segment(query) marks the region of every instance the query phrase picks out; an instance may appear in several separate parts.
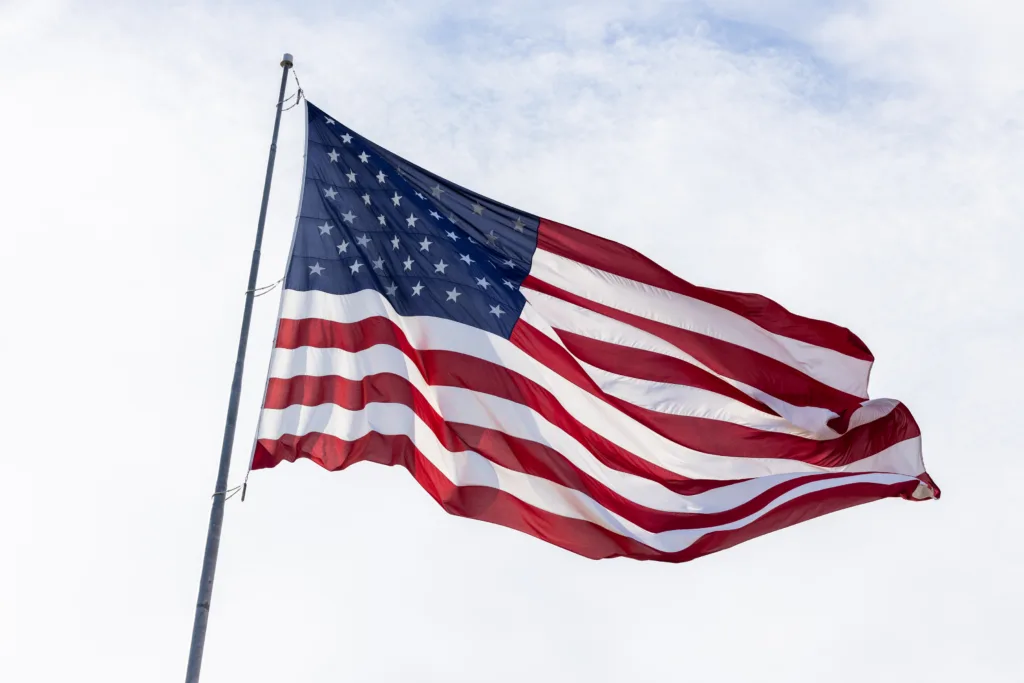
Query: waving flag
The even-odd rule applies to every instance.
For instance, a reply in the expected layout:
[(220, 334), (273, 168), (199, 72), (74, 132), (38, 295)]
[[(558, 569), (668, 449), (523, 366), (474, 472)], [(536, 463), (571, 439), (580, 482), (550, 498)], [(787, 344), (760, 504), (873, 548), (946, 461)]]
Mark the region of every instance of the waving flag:
[(886, 497), (929, 499), (940, 494), (923, 467), (919, 429), (908, 410), (895, 400), (867, 398), (872, 355), (865, 345), (847, 329), (793, 314), (765, 297), (695, 287), (626, 246), (506, 206), (446, 181), (361, 137), (309, 103), (304, 187), (253, 462), (254, 470), (305, 457), (333, 471), (363, 460), (405, 467), (448, 512), (517, 529), (586, 556), (685, 561), (831, 511)]

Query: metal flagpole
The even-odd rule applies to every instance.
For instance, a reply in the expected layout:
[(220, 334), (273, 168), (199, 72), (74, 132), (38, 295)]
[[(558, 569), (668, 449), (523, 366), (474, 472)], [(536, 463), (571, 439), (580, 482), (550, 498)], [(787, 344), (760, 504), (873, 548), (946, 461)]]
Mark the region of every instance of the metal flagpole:
[(276, 153), (277, 141), (289, 68), (293, 66), (292, 55), (285, 53), (280, 64), (283, 70), (260, 210), (245, 299), (243, 316), (215, 489), (213, 497), (186, 675), (186, 683), (198, 683), (200, 674), (221, 533), (223, 522), (227, 483), (239, 404), (245, 356), (259, 266), (260, 252)]

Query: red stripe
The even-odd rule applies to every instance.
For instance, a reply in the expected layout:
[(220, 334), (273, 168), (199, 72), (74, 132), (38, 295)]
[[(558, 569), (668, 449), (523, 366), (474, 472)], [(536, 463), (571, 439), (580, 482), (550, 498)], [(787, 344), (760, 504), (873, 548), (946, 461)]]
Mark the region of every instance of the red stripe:
[(397, 347), (423, 371), (423, 366), (418, 363), (418, 351), (408, 340), (404, 332), (388, 318), (381, 316), (373, 316), (354, 323), (343, 323), (317, 318), (289, 319), (280, 319), (275, 348), (295, 349), (305, 346), (320, 348), (336, 348), (351, 352), (355, 352), (366, 349), (378, 344), (385, 344)]
[(828, 348), (858, 359), (873, 361), (873, 356), (865, 344), (851, 331), (838, 325), (793, 314), (775, 302), (760, 295), (725, 291), (696, 286), (678, 277), (636, 251), (618, 243), (542, 218), (539, 229), (538, 248), (595, 268), (709, 303), (744, 317), (770, 332), (818, 346)]
[(669, 414), (647, 409), (603, 392), (577, 363), (575, 358), (620, 374), (633, 375), (629, 352), (622, 353), (623, 347), (575, 335), (558, 334), (566, 343), (567, 350), (526, 322), (520, 322), (514, 329), (510, 341), (537, 360), (583, 389), (599, 397), (642, 424), (677, 443), (702, 452), (735, 457), (778, 458), (792, 459), (824, 467), (840, 467), (877, 453), (897, 443), (920, 435), (920, 429), (906, 406), (900, 404), (888, 415), (858, 427), (834, 439), (814, 440), (791, 434), (766, 431), (726, 421), (683, 415)]
[[(654, 335), (685, 352), (717, 374), (737, 380), (793, 405), (823, 407), (841, 415), (845, 412), (856, 410), (864, 399), (833, 388), (777, 360), (738, 345), (619, 310), (587, 299), (553, 286), (530, 275), (523, 281), (522, 288), (538, 291), (629, 325)], [(547, 320), (559, 333), (557, 320)]]
[(779, 416), (773, 409), (741, 391), (716, 375), (683, 360), (652, 351), (610, 343), (558, 329), (558, 335), (572, 355), (584, 362), (612, 373), (650, 381), (687, 386), (707, 390), (739, 402), (770, 415)]
[[(716, 513), (678, 513), (651, 509), (631, 501), (579, 469), (555, 450), (538, 443), (474, 425), (447, 422), (406, 379), (390, 373), (381, 373), (356, 381), (336, 376), (320, 377), (301, 376), (290, 379), (271, 379), (267, 395), (267, 408), (284, 409), (291, 405), (313, 406), (331, 404), (353, 411), (362, 410), (369, 403), (393, 403), (408, 406), (427, 424), (445, 448), (452, 452), (474, 451), (495, 463), (512, 470), (540, 477), (584, 493), (604, 507), (650, 531), (658, 532), (671, 529), (698, 528), (733, 522), (756, 512), (787, 491), (812, 481), (850, 476), (843, 473), (824, 473), (789, 479), (779, 478), (776, 484), (762, 493), (727, 510)], [(730, 482), (712, 481), (710, 488), (717, 488)]]
[[(550, 392), (523, 376), (502, 366), (459, 353), (446, 351), (416, 350), (408, 341), (403, 331), (386, 318), (374, 317), (353, 323), (340, 323), (321, 319), (281, 320), (278, 337), (278, 348), (297, 348), (301, 346), (342, 349), (354, 352), (379, 344), (389, 344), (402, 350), (416, 365), (429, 384), (461, 387), (501, 397), (527, 406), (535, 410), (576, 440), (606, 466), (659, 482), (677, 493), (689, 495), (731, 482), (694, 480), (662, 468), (615, 444), (573, 418)], [(266, 408), (277, 406), (268, 402)]]
[[(701, 484), (660, 467), (619, 446), (574, 418), (550, 391), (518, 373), (485, 360), (455, 352), (415, 349), (396, 325), (384, 317), (373, 317), (354, 323), (339, 323), (320, 319), (282, 320), (277, 345), (288, 349), (303, 346), (343, 349), (352, 353), (382, 343), (400, 348), (415, 364), (429, 385), (459, 387), (496, 396), (527, 406), (569, 434), (608, 467), (658, 481), (681, 494), (707, 489), (710, 483)], [(886, 417), (861, 426), (835, 439), (819, 441), (704, 418), (663, 414), (643, 408), (604, 393), (561, 346), (526, 323), (519, 322), (509, 340), (534, 359), (648, 428), (679, 444), (702, 452), (739, 457), (794, 459), (825, 467), (837, 467), (854, 462), (921, 433), (909, 412), (902, 406)], [(286, 407), (280, 402), (272, 403), (269, 392), (266, 407)]]
[(915, 481), (890, 485), (859, 483), (808, 493), (783, 504), (751, 523), (736, 530), (709, 532), (685, 550), (673, 553), (662, 553), (639, 542), (611, 532), (590, 522), (563, 517), (537, 509), (504, 492), (486, 487), (456, 487), (425, 458), (406, 436), (386, 436), (374, 433), (351, 442), (320, 434), (258, 441), (254, 458), (254, 468), (272, 467), (283, 461), (293, 461), (300, 457), (308, 458), (329, 470), (340, 470), (362, 460), (405, 467), (425, 490), (450, 514), (493, 523), (517, 530), (589, 558), (597, 559), (621, 556), (650, 560), (682, 562), (725, 549), (755, 537), (831, 512), (882, 498), (898, 496), (909, 497), (916, 485)]

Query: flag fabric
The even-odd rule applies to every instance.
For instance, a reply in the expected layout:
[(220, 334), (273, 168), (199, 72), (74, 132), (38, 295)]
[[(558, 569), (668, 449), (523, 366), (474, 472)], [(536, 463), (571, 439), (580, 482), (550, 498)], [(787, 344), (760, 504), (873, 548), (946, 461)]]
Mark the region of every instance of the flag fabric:
[(832, 511), (887, 497), (921, 500), (940, 495), (923, 466), (919, 428), (905, 406), (892, 399), (867, 399), (872, 356), (863, 342), (846, 328), (796, 315), (762, 296), (696, 287), (626, 246), (510, 207), (455, 185), (365, 139), (308, 102), (304, 184), (252, 466), (256, 470), (305, 457), (331, 471), (362, 461), (404, 466), (445, 511), (510, 527), (585, 556), (685, 561)]

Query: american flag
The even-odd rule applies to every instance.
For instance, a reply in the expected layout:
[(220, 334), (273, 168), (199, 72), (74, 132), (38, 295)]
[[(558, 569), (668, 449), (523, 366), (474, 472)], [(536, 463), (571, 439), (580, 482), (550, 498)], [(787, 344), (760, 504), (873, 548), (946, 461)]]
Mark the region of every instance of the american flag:
[(923, 467), (920, 432), (908, 409), (893, 399), (868, 399), (867, 388), (873, 357), (862, 341), (844, 327), (795, 315), (764, 297), (703, 288), (690, 284), (628, 247), (510, 207), (451, 183), (376, 145), (308, 102), (305, 179), (252, 466), (255, 470), (304, 457), (334, 471), (364, 460), (403, 467), (449, 513), (508, 526), (588, 557), (686, 561), (822, 514), (881, 498), (929, 499), (940, 494)]

